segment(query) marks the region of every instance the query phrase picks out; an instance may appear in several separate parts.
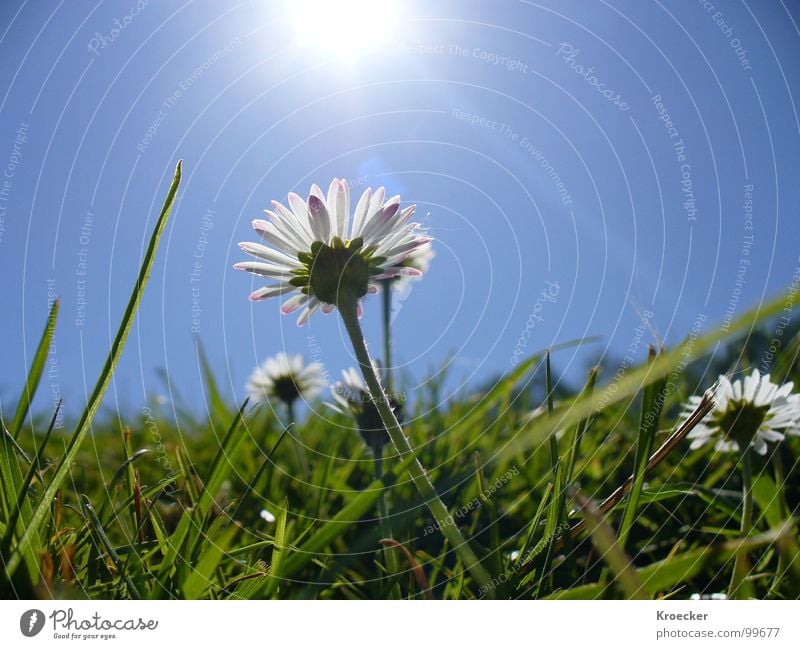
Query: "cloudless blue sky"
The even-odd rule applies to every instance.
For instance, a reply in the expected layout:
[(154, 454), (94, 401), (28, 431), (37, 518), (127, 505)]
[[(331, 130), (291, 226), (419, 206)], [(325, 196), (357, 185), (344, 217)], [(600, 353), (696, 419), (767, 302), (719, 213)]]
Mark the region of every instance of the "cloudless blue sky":
[[(701, 314), (710, 326), (786, 289), (798, 267), (800, 6), (794, 1), (597, 1), (403, 2), (377, 44), (349, 56), (301, 41), (283, 2), (86, 2), (0, 2), (0, 218), (2, 292), (0, 397), (4, 414), (13, 408), (46, 318), (49, 291), (63, 299), (54, 352), (35, 407), (41, 413), (60, 395), (72, 415), (83, 405), (104, 361), (177, 160), (184, 159), (184, 182), (107, 405), (137, 412), (154, 394), (169, 395), (158, 372), (165, 370), (186, 403), (203, 410), (196, 344), (201, 341), (228, 397), (240, 401), (248, 372), (259, 360), (281, 349), (311, 358), (311, 346), (334, 378), (353, 361), (338, 318), (316, 314), (305, 329), (279, 314), (277, 301), (250, 304), (253, 278), (230, 267), (244, 258), (236, 242), (255, 239), (249, 224), (275, 199), (345, 176), (356, 193), (380, 185), (418, 205), (419, 219), (437, 239), (431, 271), (408, 294), (395, 316), (397, 360), (414, 383), (455, 354), (450, 385), (454, 391), (508, 371), (526, 326), (525, 353), (580, 336), (600, 335), (602, 342), (580, 352), (559, 352), (558, 370), (578, 381), (590, 355), (623, 355), (636, 337), (640, 311), (653, 311), (652, 325), (669, 344), (681, 340)], [(374, 350), (380, 350), (379, 302), (366, 304), (364, 324)], [(376, 1), (363, 31), (385, 21)], [(752, 222), (743, 208), (747, 185), (752, 185)], [(642, 359), (649, 334), (633, 355)], [(742, 257), (750, 264), (736, 283)]]

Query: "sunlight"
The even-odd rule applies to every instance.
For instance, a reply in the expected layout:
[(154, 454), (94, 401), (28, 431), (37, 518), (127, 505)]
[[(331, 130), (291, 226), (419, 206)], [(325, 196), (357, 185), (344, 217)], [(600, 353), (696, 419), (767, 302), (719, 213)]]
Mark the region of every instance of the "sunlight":
[(370, 2), (369, 0), (340, 0), (333, 2), (326, 0), (291, 0), (288, 4), (288, 10), (299, 44), (308, 47), (315, 47), (327, 52), (347, 56), (363, 51), (381, 42), (389, 33), (389, 27), (397, 17), (397, 6), (395, 0), (383, 0)]

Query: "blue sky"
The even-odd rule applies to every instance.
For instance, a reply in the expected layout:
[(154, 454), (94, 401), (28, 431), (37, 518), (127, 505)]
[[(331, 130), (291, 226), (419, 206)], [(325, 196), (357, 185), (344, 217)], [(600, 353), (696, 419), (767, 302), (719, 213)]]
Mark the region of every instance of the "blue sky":
[[(509, 370), (515, 356), (578, 337), (599, 334), (603, 341), (580, 352), (559, 352), (554, 364), (574, 381), (582, 376), (589, 355), (623, 355), (639, 338), (641, 312), (667, 344), (682, 339), (700, 316), (717, 323), (786, 288), (797, 269), (800, 139), (796, 89), (800, 86), (800, 8), (794, 2), (518, 2), (398, 2), (390, 22), (374, 2), (368, 20), (331, 50), (323, 42), (338, 35), (330, 25), (309, 43), (314, 19), (299, 25), (282, 2), (3, 2), (0, 6), (0, 174), (0, 266), (3, 296), (1, 401), (4, 414), (13, 407), (46, 317), (49, 293), (62, 297), (62, 312), (53, 352), (35, 408), (46, 411), (57, 394), (72, 414), (82, 406), (104, 361), (177, 159), (184, 159), (184, 181), (134, 329), (106, 405), (135, 411), (166, 390), (158, 372), (165, 371), (189, 406), (202, 410), (196, 343), (203, 345), (228, 396), (240, 401), (247, 374), (258, 361), (281, 349), (323, 362), (333, 378), (353, 361), (338, 318), (318, 315), (302, 330), (273, 301), (250, 304), (251, 277), (230, 268), (244, 257), (235, 243), (255, 239), (249, 224), (275, 199), (345, 176), (355, 193), (381, 185), (417, 205), (420, 220), (436, 238), (437, 256), (424, 280), (416, 283), (395, 314), (396, 358), (414, 384), (454, 354), (450, 387), (457, 390)], [(363, 320), (368, 339), (380, 349), (379, 303), (371, 301)], [(382, 25), (377, 42), (350, 54), (340, 51)], [(650, 334), (632, 351), (641, 360)]]

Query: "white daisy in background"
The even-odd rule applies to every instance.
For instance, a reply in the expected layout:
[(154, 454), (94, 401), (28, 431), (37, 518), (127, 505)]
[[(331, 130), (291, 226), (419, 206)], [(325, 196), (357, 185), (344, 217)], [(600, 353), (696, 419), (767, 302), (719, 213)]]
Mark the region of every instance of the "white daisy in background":
[[(731, 382), (726, 376), (720, 375), (714, 397), (715, 406), (709, 413), (686, 437), (692, 439), (691, 449), (699, 448), (716, 439), (715, 448), (720, 451), (739, 451), (750, 446), (760, 455), (766, 455), (769, 442), (779, 442), (787, 435), (800, 435), (800, 394), (792, 393), (793, 382), (780, 385), (771, 382), (769, 374), (761, 375), (757, 369), (748, 376)], [(693, 395), (685, 406), (687, 415), (697, 407), (702, 397)]]
[(299, 397), (307, 401), (320, 393), (327, 385), (323, 366), (319, 363), (305, 364), (301, 355), (289, 356), (285, 352), (280, 352), (273, 357), (267, 359), (252, 372), (246, 387), (252, 401), (256, 403), (267, 402), (271, 399), (278, 399), (290, 407)]
[[(381, 454), (383, 448), (390, 440), (369, 392), (358, 371), (353, 367), (342, 371), (343, 380), (335, 383), (331, 390), (335, 403), (330, 405), (339, 412), (351, 415), (355, 419), (361, 436), (368, 448), (377, 456)], [(398, 419), (402, 421), (402, 404), (399, 399), (389, 395), (389, 403)], [(376, 374), (379, 368), (375, 367)]]
[(413, 275), (399, 275), (389, 280), (394, 290), (401, 293), (407, 292), (412, 281), (417, 280), (428, 271), (431, 261), (435, 256), (435, 252), (430, 241), (420, 246), (411, 253), (408, 256), (403, 263), (404, 267), (415, 269), (419, 271), (419, 274)]
[(431, 239), (423, 235), (418, 224), (409, 222), (415, 210), (414, 204), (401, 210), (399, 195), (386, 199), (384, 187), (364, 191), (355, 208), (351, 223), (349, 189), (345, 180), (333, 179), (326, 196), (316, 184), (312, 186), (307, 201), (294, 193), (288, 194), (289, 210), (276, 200), (272, 202), (274, 211), (266, 210), (269, 220), (253, 220), (253, 228), (271, 247), (258, 243), (240, 242), (240, 248), (258, 260), (238, 263), (233, 267), (268, 278), (273, 282), (251, 293), (250, 300), (260, 300), (276, 296), (289, 296), (280, 309), (285, 315), (301, 309), (298, 324), (302, 326), (319, 307), (326, 314), (342, 304), (357, 301), (360, 314), (360, 300), (369, 292), (376, 292), (378, 280), (401, 276), (419, 276), (423, 271), (404, 263), (420, 247), (428, 245)]

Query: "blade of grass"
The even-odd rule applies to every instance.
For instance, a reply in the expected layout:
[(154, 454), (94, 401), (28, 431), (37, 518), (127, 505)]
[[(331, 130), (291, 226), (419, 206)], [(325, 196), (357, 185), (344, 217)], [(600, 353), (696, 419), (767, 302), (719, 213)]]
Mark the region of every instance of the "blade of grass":
[(281, 581), (281, 571), (283, 559), (287, 552), (286, 530), (288, 513), (288, 499), (284, 498), (283, 506), (280, 510), (278, 515), (271, 561), (269, 578), (266, 582), (265, 597), (269, 598), (278, 591)]
[(204, 545), (204, 551), (192, 565), (188, 574), (182, 585), (182, 592), (185, 599), (190, 600), (199, 599), (214, 583), (214, 574), (218, 567), (238, 530), (236, 526), (231, 525), (220, 532), (219, 529), (228, 521), (220, 516), (214, 529), (209, 531), (207, 541)]
[[(552, 592), (553, 574), (551, 567), (555, 543), (557, 537), (556, 532), (561, 524), (566, 502), (564, 474), (561, 466), (555, 428), (549, 432), (549, 444), (553, 491), (553, 495), (548, 512), (546, 522), (545, 534), (549, 539), (540, 574), (533, 598), (538, 599), (543, 587)], [(554, 409), (553, 397), (554, 389), (552, 381), (550, 350), (547, 350), (545, 358), (545, 379), (547, 411), (548, 415), (552, 416)]]
[(491, 563), (493, 574), (500, 575), (503, 573), (503, 569), (500, 532), (498, 522), (498, 513), (496, 505), (491, 499), (487, 490), (483, 466), (480, 454), (477, 450), (474, 455), (475, 469), (478, 491), (478, 498), (487, 512), (490, 543)]
[[(618, 535), (621, 549), (625, 552), (630, 532), (637, 514), (648, 462), (660, 418), (665, 397), (664, 392), (666, 384), (666, 379), (662, 377), (653, 383), (646, 385), (643, 391), (641, 416), (635, 456), (634, 470), (631, 487), (626, 499)], [(651, 346), (648, 361), (653, 362), (657, 355), (655, 349)]]
[(52, 303), (45, 328), (38, 344), (26, 381), (23, 391), (20, 397), (10, 431), (13, 437), (17, 439), (41, 379), (53, 336), (60, 307), (60, 299), (55, 299)]
[[(18, 520), (25, 528), (25, 518), (23, 514), (28, 497), (28, 492), (33, 479), (36, 473), (41, 458), (48, 441), (54, 429), (59, 413), (61, 406), (60, 400), (51, 419), (50, 424), (45, 435), (33, 460), (30, 462), (28, 470), (20, 486), (15, 506), (7, 523), (7, 533), (2, 542), (2, 554), (5, 555), (10, 547), (13, 536), (13, 530), (16, 528)], [(30, 505), (27, 509), (30, 513)]]
[(82, 495), (82, 508), (90, 523), (93, 531), (103, 549), (109, 556), (117, 569), (120, 576), (125, 580), (130, 597), (134, 599), (141, 599), (141, 595), (128, 574), (127, 568), (116, 552), (97, 516), (87, 495)]
[(587, 522), (589, 534), (596, 549), (613, 574), (618, 585), (628, 599), (649, 598), (649, 593), (636, 571), (630, 558), (624, 551), (620, 542), (610, 526), (589, 499), (576, 489), (573, 493), (573, 497), (578, 505), (581, 514)]
[[(583, 438), (590, 426), (592, 421), (592, 417), (587, 417), (577, 422), (575, 426), (571, 445), (567, 471), (565, 479), (565, 484), (571, 484), (574, 477), (576, 465), (581, 456), (581, 450)], [(585, 398), (591, 395), (594, 389), (599, 372), (599, 368), (596, 366), (590, 369), (586, 384), (583, 389), (579, 398)]]
[(160, 240), (176, 197), (181, 177), (182, 162), (179, 161), (159, 217), (145, 253), (138, 276), (111, 348), (96, 385), (76, 427), (76, 431), (64, 452), (39, 502), (34, 510), (27, 528), (14, 551), (10, 555), (6, 568), (9, 575), (14, 573), (21, 559), (19, 548), (24, 548), (38, 531), (49, 511), (52, 499), (68, 474), (83, 440), (87, 434), (120, 358), (148, 280)]

